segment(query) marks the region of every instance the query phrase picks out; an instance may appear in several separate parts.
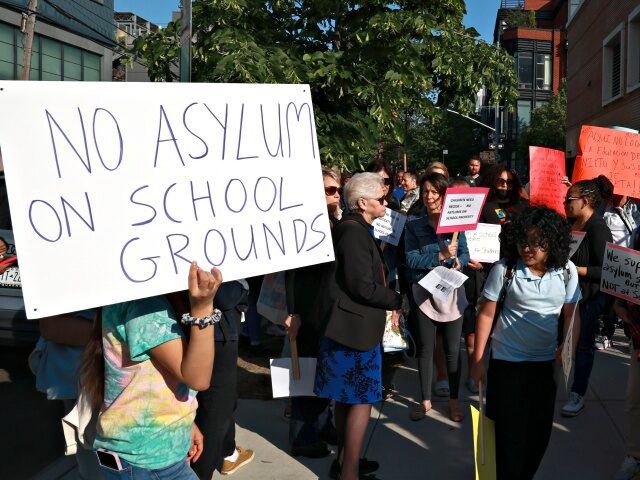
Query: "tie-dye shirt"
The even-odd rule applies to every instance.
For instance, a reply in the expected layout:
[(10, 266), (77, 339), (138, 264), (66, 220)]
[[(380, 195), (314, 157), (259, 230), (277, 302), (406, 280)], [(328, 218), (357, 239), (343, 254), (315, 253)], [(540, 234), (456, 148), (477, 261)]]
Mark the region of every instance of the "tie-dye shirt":
[(194, 391), (175, 379), (162, 375), (151, 362), (149, 350), (165, 342), (184, 336), (165, 297), (160, 296), (102, 307), (102, 323), (105, 369), (105, 382), (104, 403), (99, 418), (94, 448), (103, 448), (115, 452), (121, 457), (135, 466), (148, 469), (158, 469), (170, 466), (185, 458), (190, 444), (190, 435), (197, 405)]

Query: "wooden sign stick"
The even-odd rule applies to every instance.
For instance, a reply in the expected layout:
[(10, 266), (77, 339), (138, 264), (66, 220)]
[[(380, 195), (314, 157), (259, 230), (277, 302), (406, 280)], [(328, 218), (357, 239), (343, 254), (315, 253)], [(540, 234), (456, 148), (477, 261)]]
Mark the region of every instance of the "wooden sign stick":
[(300, 370), (299, 359), (298, 354), (297, 343), (296, 339), (292, 339), (290, 342), (291, 358), (292, 374), (294, 380), (300, 380), (301, 376), (300, 375)]

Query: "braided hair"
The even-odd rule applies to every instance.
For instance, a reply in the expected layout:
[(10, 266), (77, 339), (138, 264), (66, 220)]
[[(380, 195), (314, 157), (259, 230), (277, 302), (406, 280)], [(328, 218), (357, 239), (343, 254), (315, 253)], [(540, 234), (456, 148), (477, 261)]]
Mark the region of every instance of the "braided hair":
[(580, 195), (587, 199), (589, 205), (592, 209), (597, 210), (601, 206), (603, 202), (607, 201), (611, 198), (613, 191), (613, 186), (607, 177), (601, 175), (595, 178), (587, 180), (581, 180), (572, 185), (580, 189)]

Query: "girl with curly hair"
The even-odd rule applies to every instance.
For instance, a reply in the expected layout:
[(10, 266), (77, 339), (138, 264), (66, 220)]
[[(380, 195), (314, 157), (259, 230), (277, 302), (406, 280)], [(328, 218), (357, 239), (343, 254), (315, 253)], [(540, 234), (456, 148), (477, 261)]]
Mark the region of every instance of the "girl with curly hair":
[[(476, 347), (470, 374), (476, 383), (485, 383), (485, 369), (483, 359), (489, 338), (493, 339), (489, 363), (487, 393), (487, 415), (495, 421), (497, 479), (532, 480), (545, 453), (552, 429), (556, 389), (554, 377), (554, 364), (558, 361), (571, 322), (566, 321), (560, 339), (558, 326), (560, 313), (570, 320), (575, 313), (572, 348), (575, 348), (580, 322), (576, 304), (580, 296), (577, 268), (568, 260), (571, 235), (569, 226), (558, 213), (544, 207), (527, 207), (503, 226), (500, 238), (504, 256), (490, 271), (482, 295), (481, 304), (476, 321)], [(504, 284), (506, 289), (500, 309), (496, 308)]]

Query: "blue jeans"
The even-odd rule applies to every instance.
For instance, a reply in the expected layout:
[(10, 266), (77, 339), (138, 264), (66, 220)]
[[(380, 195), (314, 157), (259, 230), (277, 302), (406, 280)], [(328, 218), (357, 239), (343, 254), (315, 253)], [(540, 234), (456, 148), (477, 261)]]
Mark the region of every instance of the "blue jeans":
[[(571, 391), (584, 396), (587, 390), (590, 376), (594, 362), (595, 346), (595, 338), (598, 330), (599, 316), (603, 314), (606, 306), (606, 295), (601, 292), (599, 292), (587, 300), (579, 302), (580, 320), (580, 331), (579, 338), (576, 350), (573, 385)], [(566, 319), (563, 321), (570, 321), (570, 319)]]
[(137, 467), (132, 465), (124, 459), (120, 458), (123, 470), (117, 471), (100, 465), (103, 480), (198, 480), (198, 477), (187, 462), (186, 458), (168, 467), (154, 470)]

